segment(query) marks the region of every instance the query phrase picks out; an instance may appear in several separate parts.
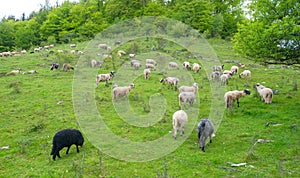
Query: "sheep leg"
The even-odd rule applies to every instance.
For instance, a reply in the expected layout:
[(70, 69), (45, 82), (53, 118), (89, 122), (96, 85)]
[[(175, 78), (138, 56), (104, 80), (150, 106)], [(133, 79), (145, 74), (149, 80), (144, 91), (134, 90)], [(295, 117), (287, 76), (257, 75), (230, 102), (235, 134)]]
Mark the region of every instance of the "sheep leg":
[(108, 86), (108, 80), (106, 80), (106, 82), (105, 86)]
[(77, 153), (79, 153), (79, 150), (78, 145), (76, 145)]
[(66, 153), (67, 155), (69, 152), (69, 150), (71, 146), (68, 146)]
[(212, 139), (210, 135), (210, 143), (212, 143)]
[(239, 108), (239, 103), (240, 103), (238, 99), (237, 100), (237, 104)]

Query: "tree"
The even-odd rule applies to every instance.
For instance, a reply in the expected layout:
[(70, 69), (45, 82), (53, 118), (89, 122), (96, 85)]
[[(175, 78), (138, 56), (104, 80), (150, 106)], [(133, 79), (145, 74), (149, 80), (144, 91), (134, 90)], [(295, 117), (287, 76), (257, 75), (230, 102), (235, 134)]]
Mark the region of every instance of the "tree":
[(13, 20), (5, 20), (7, 21), (2, 21), (0, 24), (0, 51), (8, 51), (13, 49), (15, 44), (15, 31), (14, 27), (15, 25), (15, 21)]
[(238, 25), (238, 30), (233, 39), (234, 45), (234, 49), (241, 54), (253, 58), (258, 61), (265, 62), (300, 62), (300, 55), (299, 51), (300, 47), (300, 21), (299, 17), (300, 3), (293, 0), (260, 0), (258, 1), (253, 1), (250, 7), (252, 14), (252, 18), (244, 21)]

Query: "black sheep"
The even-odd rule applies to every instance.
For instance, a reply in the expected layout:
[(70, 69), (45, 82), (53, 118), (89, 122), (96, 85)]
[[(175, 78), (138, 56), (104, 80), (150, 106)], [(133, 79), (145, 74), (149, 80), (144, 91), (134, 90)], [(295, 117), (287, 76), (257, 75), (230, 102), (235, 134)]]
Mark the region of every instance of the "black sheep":
[(80, 131), (75, 129), (65, 129), (56, 133), (53, 138), (53, 145), (52, 150), (50, 155), (53, 155), (53, 159), (54, 161), (57, 155), (60, 159), (61, 158), (59, 152), (61, 150), (65, 147), (68, 147), (66, 153), (67, 155), (71, 146), (71, 145), (75, 144), (77, 149), (77, 153), (79, 153), (79, 149), (78, 146), (82, 146), (84, 142), (84, 139)]
[(54, 62), (52, 62), (50, 68), (50, 70), (57, 69), (59, 68), (59, 64)]

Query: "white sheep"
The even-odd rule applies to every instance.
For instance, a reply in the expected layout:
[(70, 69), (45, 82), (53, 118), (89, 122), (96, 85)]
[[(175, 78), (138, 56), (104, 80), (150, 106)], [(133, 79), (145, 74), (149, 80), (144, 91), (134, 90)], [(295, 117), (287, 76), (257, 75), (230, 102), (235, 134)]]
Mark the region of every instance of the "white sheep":
[(183, 86), (179, 87), (178, 91), (180, 92), (178, 93), (187, 92), (192, 92), (196, 94), (197, 94), (198, 90), (198, 85), (199, 84), (195, 83), (191, 86)]
[(243, 64), (239, 62), (239, 63), (236, 64), (239, 66), (239, 67), (244, 69), (246, 67), (245, 64)]
[(198, 138), (199, 146), (204, 153), (205, 151), (205, 144), (208, 137), (210, 138), (210, 143), (212, 143), (212, 138), (214, 131), (214, 126), (212, 122), (207, 118), (203, 118), (205, 119), (201, 119), (198, 123), (198, 129), (197, 127), (198, 133)]
[(77, 53), (79, 55), (85, 54), (84, 53), (84, 52), (79, 50)]
[(225, 93), (224, 98), (226, 106), (226, 108), (233, 107), (234, 107), (234, 103), (236, 100), (239, 108), (239, 99), (244, 96), (246, 95), (250, 95), (250, 91), (247, 89), (244, 90), (240, 91), (236, 90), (232, 91), (229, 91)]
[(132, 65), (132, 68), (133, 66), (135, 70), (138, 70), (141, 66), (142, 68), (142, 64), (141, 63), (137, 61), (138, 62), (134, 62)]
[(169, 62), (168, 66), (170, 70), (171, 69), (178, 69), (179, 71), (179, 65), (175, 62)]
[(15, 70), (13, 70), (10, 72), (6, 73), (6, 76), (15, 75), (16, 75), (21, 73), (21, 69), (19, 68)]
[(146, 69), (156, 70), (155, 66), (152, 64), (146, 63), (145, 66)]
[(182, 103), (184, 103), (185, 108), (187, 108), (186, 103), (188, 102), (190, 105), (191, 108), (196, 99), (196, 97), (194, 93), (195, 92), (181, 92), (178, 96), (179, 102), (179, 106), (182, 110)]
[(22, 50), (21, 53), (23, 55), (27, 53), (27, 51), (26, 50)]
[(95, 60), (91, 60), (91, 67), (93, 68), (97, 66), (97, 61)]
[(113, 77), (115, 72), (113, 71), (112, 71), (108, 74), (101, 74), (97, 75), (96, 80), (96, 87), (98, 87), (99, 82), (104, 82), (105, 81), (106, 82), (105, 86), (108, 86), (108, 81)]
[(144, 77), (145, 79), (149, 79), (151, 73), (150, 69), (144, 69)]
[(213, 67), (213, 71), (222, 71), (224, 68), (224, 64), (220, 65), (222, 66), (215, 66)]
[(105, 49), (106, 51), (107, 47), (107, 44), (99, 44), (98, 47), (100, 49)]
[(201, 66), (197, 63), (193, 63), (192, 70), (193, 68), (194, 73), (197, 73), (201, 68)]
[(191, 67), (189, 62), (188, 61), (184, 61), (183, 63), (183, 67), (188, 70), (191, 70)]
[(113, 96), (113, 100), (115, 100), (118, 98), (116, 97), (124, 96), (128, 95), (130, 93), (131, 89), (133, 89), (135, 86), (133, 83), (128, 86), (121, 86), (123, 87), (118, 86), (112, 89), (114, 90), (112, 90)]
[(49, 46), (50, 48), (54, 48), (54, 44), (50, 44)]
[(30, 74), (34, 74), (38, 72), (35, 70), (30, 70), (26, 73)]
[(64, 53), (64, 50), (59, 50), (61, 49), (57, 50), (58, 53)]
[(224, 69), (223, 74), (225, 74), (229, 77), (227, 78), (231, 78), (233, 74), (231, 70), (225, 70)]
[(157, 64), (157, 62), (153, 59), (146, 59), (146, 64), (152, 64), (156, 66)]
[(163, 78), (159, 81), (162, 83), (168, 83), (168, 88), (172, 87), (173, 85), (175, 89), (175, 91), (178, 87), (179, 79), (175, 77), (166, 77), (168, 78)]
[(271, 104), (272, 102), (273, 94), (273, 90), (264, 86), (259, 83), (257, 83), (256, 86), (257, 91), (261, 97), (261, 100), (268, 104)]
[(222, 74), (220, 77), (221, 85), (227, 85), (228, 83), (229, 75), (227, 74)]
[(244, 70), (243, 72), (239, 74), (239, 78), (242, 78), (240, 77), (244, 76), (248, 79), (252, 78), (251, 77), (251, 71), (249, 70)]
[[(74, 55), (76, 51), (74, 50), (70, 50), (70, 54), (73, 55)], [(63, 52), (62, 49), (61, 52)], [(58, 50), (58, 52), (59, 52), (59, 51)]]
[(181, 137), (184, 133), (184, 126), (185, 124), (188, 120), (188, 116), (186, 112), (182, 110), (179, 110), (175, 112), (172, 117), (172, 123), (174, 132), (173, 135), (174, 139), (178, 138), (176, 137), (178, 128), (179, 127)]
[(133, 67), (134, 63), (138, 62), (139, 63), (141, 62), (137, 60), (131, 60), (130, 63), (131, 67)]
[(129, 54), (129, 56), (128, 54), (129, 58), (135, 58), (136, 56), (136, 54)]
[(102, 58), (103, 56), (103, 60), (107, 60), (112, 59), (112, 56), (108, 54), (103, 54)]
[(76, 44), (70, 44), (70, 48), (76, 48)]
[(237, 66), (232, 66), (230, 72), (231, 70), (232, 74), (237, 74), (238, 72), (239, 67)]

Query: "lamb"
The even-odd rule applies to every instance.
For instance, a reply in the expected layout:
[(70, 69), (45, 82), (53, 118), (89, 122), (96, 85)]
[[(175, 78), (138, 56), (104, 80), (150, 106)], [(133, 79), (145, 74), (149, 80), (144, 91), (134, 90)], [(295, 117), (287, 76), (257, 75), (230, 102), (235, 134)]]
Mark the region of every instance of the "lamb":
[(178, 86), (179, 79), (175, 77), (169, 77), (165, 78), (162, 78), (160, 81), (160, 83), (165, 83), (166, 81), (169, 85), (168, 86), (169, 89), (171, 86), (174, 86), (175, 90), (179, 87)]
[(210, 138), (210, 143), (212, 143), (212, 136), (214, 132), (214, 126), (212, 122), (207, 118), (203, 118), (205, 119), (201, 119), (198, 124), (198, 135), (199, 149), (200, 147), (202, 151), (205, 152), (205, 144), (208, 137)]
[(128, 85), (130, 86), (125, 86), (121, 87), (117, 86), (118, 87), (113, 88), (112, 92), (113, 94), (113, 100), (115, 100), (118, 98), (116, 97), (124, 96), (129, 94), (131, 90), (132, 89), (136, 86), (132, 83), (133, 84)]
[(233, 107), (234, 107), (234, 103), (236, 100), (239, 108), (239, 99), (244, 96), (246, 95), (250, 95), (250, 91), (247, 89), (244, 90), (240, 91), (236, 90), (232, 91), (229, 91), (225, 93), (224, 98), (226, 106), (226, 108)]
[(156, 70), (154, 65), (152, 64), (146, 63), (145, 65), (146, 69)]
[(96, 86), (98, 87), (99, 82), (104, 82), (105, 81), (106, 82), (105, 86), (108, 86), (108, 81), (113, 77), (115, 72), (113, 71), (112, 71), (108, 74), (101, 74), (97, 75), (96, 80)]
[(156, 66), (157, 64), (157, 62), (155, 60), (151, 59), (146, 59), (146, 64), (152, 64)]
[(199, 84), (195, 83), (191, 86), (183, 86), (179, 87), (179, 93), (186, 92), (193, 92), (195, 95), (198, 91), (198, 85)]
[(53, 144), (52, 150), (50, 155), (53, 155), (53, 160), (55, 160), (57, 155), (60, 159), (61, 157), (59, 151), (63, 149), (64, 147), (68, 147), (67, 148), (66, 154), (70, 153), (69, 152), (70, 147), (74, 144), (76, 145), (77, 153), (79, 153), (79, 149), (78, 146), (81, 146), (82, 148), (84, 141), (84, 139), (81, 132), (79, 130), (73, 129), (65, 129), (58, 132), (54, 135), (52, 144)]
[(144, 69), (144, 77), (146, 80), (149, 79), (151, 71), (149, 70), (151, 69)]
[(6, 76), (15, 75), (19, 74), (20, 72), (21, 74), (21, 69), (19, 68), (15, 70), (13, 70), (10, 72), (6, 73)]
[(59, 68), (59, 64), (54, 62), (52, 62), (50, 68), (50, 70), (57, 69)]
[(199, 64), (197, 63), (193, 63), (192, 70), (193, 68), (194, 73), (197, 73), (201, 68)]
[(63, 64), (63, 71), (67, 71), (71, 69), (74, 70), (74, 67), (72, 65), (68, 64)]
[(268, 104), (271, 104), (272, 103), (273, 91), (273, 90), (264, 86), (259, 83), (257, 83), (256, 86), (257, 91), (261, 97), (261, 100)]
[(239, 67), (237, 66), (232, 66), (230, 72), (231, 70), (232, 74), (237, 74), (238, 72)]
[(191, 108), (196, 99), (196, 97), (194, 93), (195, 92), (181, 92), (178, 96), (179, 102), (179, 106), (182, 110), (182, 101), (184, 104), (185, 108), (187, 108), (186, 103), (187, 101), (190, 105)]
[(174, 69), (178, 69), (179, 71), (179, 65), (175, 62), (169, 62), (168, 66), (170, 70), (171, 69), (173, 68)]
[(224, 68), (224, 64), (220, 65), (222, 66), (215, 66), (213, 67), (213, 71), (222, 71)]
[(239, 78), (242, 78), (240, 77), (244, 76), (249, 79), (251, 78), (251, 71), (249, 70), (244, 70), (243, 72), (239, 74)]
[(188, 116), (186, 112), (182, 110), (179, 110), (177, 111), (173, 114), (172, 121), (172, 123), (174, 131), (173, 136), (175, 140), (176, 138), (177, 132), (178, 126), (179, 128), (181, 137), (184, 133), (184, 126), (187, 121), (188, 121)]
[(188, 70), (191, 70), (191, 67), (189, 62), (185, 61), (183, 64), (183, 67)]

